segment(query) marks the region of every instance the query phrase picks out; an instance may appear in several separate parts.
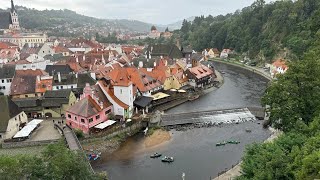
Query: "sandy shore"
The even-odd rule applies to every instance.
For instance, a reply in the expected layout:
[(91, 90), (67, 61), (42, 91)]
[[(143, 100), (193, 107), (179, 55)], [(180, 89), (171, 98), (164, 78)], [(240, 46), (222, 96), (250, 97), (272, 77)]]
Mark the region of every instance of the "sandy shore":
[(170, 132), (163, 130), (159, 129), (161, 130), (157, 130), (150, 136), (146, 137), (145, 142), (144, 140), (144, 144), (146, 148), (150, 148), (161, 144), (170, 140), (171, 138)]

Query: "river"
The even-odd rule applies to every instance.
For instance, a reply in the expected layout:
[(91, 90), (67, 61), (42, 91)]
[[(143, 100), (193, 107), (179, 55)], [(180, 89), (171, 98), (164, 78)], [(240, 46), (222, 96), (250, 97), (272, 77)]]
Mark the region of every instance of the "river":
[[(103, 170), (107, 171), (111, 180), (161, 180), (166, 179), (171, 180), (180, 179), (183, 172), (187, 175), (185, 179), (207, 180), (211, 177), (216, 177), (218, 173), (228, 168), (240, 161), (246, 145), (256, 142), (262, 142), (270, 136), (270, 132), (264, 129), (256, 122), (249, 122), (241, 124), (226, 125), (222, 128), (216, 127), (210, 128), (194, 129), (183, 132), (171, 131), (172, 139), (168, 142), (151, 149), (144, 148), (144, 136), (140, 134), (128, 139), (121, 147), (121, 148), (112, 154), (104, 154), (100, 160), (93, 163), (94, 169), (98, 171)], [(265, 90), (267, 84), (267, 80), (257, 76), (251, 72), (233, 66), (215, 63), (217, 70), (225, 72), (224, 77), (224, 85), (217, 90), (199, 98), (199, 99), (190, 103), (186, 103), (170, 110), (166, 113), (192, 112), (191, 111), (205, 110), (214, 108), (219, 109), (240, 107), (253, 106), (259, 106), (261, 97)], [(171, 164), (162, 163), (159, 159), (150, 159), (149, 155), (155, 152), (160, 152), (165, 155), (175, 157), (175, 162)], [(224, 147), (216, 147), (215, 144), (225, 140), (239, 140), (241, 143), (237, 145), (228, 145)], [(244, 130), (248, 128), (252, 129), (252, 133), (248, 133)]]

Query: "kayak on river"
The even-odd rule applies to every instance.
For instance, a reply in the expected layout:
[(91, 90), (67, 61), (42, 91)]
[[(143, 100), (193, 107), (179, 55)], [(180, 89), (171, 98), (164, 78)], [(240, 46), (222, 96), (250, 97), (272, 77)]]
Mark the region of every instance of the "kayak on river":
[(217, 143), (216, 142), (216, 146), (223, 146), (227, 144), (227, 142), (225, 141)]
[(163, 157), (161, 161), (164, 162), (170, 163), (174, 162), (174, 158), (173, 157), (169, 157), (165, 156), (164, 159)]
[(149, 157), (151, 158), (158, 158), (162, 156), (163, 155), (156, 152), (155, 154), (154, 152), (154, 154)]
[(239, 144), (241, 142), (237, 141), (231, 140), (227, 142), (230, 144)]

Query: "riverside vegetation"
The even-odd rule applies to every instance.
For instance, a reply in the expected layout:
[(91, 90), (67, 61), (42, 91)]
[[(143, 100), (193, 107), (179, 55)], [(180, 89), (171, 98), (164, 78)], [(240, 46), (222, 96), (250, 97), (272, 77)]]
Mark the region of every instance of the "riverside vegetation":
[(106, 174), (92, 174), (84, 158), (85, 158), (83, 154), (70, 151), (70, 150), (65, 147), (64, 142), (61, 142), (57, 144), (51, 144), (46, 147), (40, 154), (36, 155), (30, 155), (24, 154), (12, 156), (4, 155), (0, 155), (0, 175), (1, 179), (19, 180), (22, 179), (70, 179), (89, 180), (93, 180), (106, 179)]
[(268, 88), (265, 95), (262, 100), (264, 105), (269, 105), (270, 117), (269, 124), (274, 127), (283, 131), (285, 133), (272, 143), (260, 144), (255, 144), (247, 147), (245, 155), (243, 159), (242, 168), (242, 174), (238, 179), (242, 180), (247, 179), (299, 179), (303, 180), (310, 179), (320, 179), (320, 118), (319, 114), (320, 110), (320, 60), (319, 56), (320, 52), (320, 39), (318, 34), (318, 38), (316, 38), (310, 51), (303, 56), (302, 60), (290, 63), (286, 74), (278, 76), (278, 79), (272, 82)]

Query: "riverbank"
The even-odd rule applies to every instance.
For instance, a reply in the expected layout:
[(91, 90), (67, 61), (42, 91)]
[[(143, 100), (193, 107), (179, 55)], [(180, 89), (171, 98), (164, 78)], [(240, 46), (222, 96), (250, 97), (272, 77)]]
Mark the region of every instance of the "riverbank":
[(171, 138), (170, 132), (166, 131), (167, 130), (157, 129), (159, 130), (155, 130), (152, 135), (148, 136), (144, 141), (144, 144), (146, 148), (151, 148), (162, 144), (170, 140)]
[[(199, 97), (203, 96), (216, 90), (220, 88), (224, 83), (224, 79), (220, 72), (216, 70), (215, 71), (216, 77), (215, 81), (219, 82), (218, 83), (214, 85), (213, 84), (198, 91), (192, 94), (191, 96), (195, 96), (199, 95)], [(158, 111), (163, 112), (171, 109), (188, 102), (190, 97), (190, 95), (183, 98), (169, 102), (166, 103), (155, 107), (154, 111)]]
[[(214, 180), (229, 180), (234, 179), (239, 176), (241, 175), (241, 163), (243, 162), (241, 162), (235, 166), (234, 167), (223, 174), (213, 179)], [(278, 138), (282, 133), (281, 131), (275, 129), (270, 127), (269, 129), (272, 133), (270, 137), (266, 140), (263, 142), (266, 143), (271, 142)]]
[(223, 60), (214, 59), (210, 59), (210, 61), (217, 62), (230, 65), (242, 68), (243, 69), (245, 69), (252, 72), (269, 80), (270, 82), (272, 79), (271, 74), (269, 72), (265, 72), (263, 69), (251, 66), (247, 66), (247, 65), (241, 63), (241, 64), (236, 62)]

